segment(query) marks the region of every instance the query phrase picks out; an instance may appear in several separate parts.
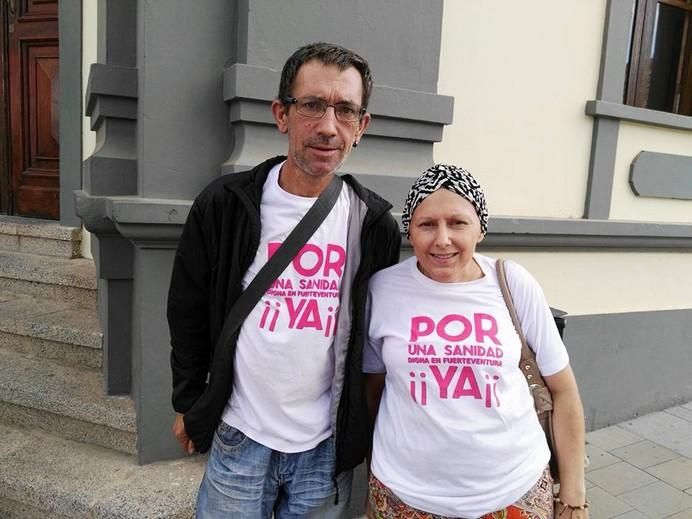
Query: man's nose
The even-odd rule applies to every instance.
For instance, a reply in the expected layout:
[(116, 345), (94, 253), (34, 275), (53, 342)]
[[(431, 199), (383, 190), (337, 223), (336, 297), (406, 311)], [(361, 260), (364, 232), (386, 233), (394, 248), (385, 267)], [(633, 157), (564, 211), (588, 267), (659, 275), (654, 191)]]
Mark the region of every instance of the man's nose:
[(338, 120), (336, 117), (335, 107), (331, 106), (327, 106), (326, 111), (320, 119), (318, 123), (318, 131), (323, 134), (335, 135), (337, 131)]

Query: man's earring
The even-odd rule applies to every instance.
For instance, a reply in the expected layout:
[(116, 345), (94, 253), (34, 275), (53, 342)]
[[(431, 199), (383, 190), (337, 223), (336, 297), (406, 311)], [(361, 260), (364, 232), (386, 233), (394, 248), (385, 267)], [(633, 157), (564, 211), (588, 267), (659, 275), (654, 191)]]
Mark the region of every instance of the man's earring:
[(353, 146), (354, 148), (358, 146), (358, 142), (356, 141), (354, 141)]

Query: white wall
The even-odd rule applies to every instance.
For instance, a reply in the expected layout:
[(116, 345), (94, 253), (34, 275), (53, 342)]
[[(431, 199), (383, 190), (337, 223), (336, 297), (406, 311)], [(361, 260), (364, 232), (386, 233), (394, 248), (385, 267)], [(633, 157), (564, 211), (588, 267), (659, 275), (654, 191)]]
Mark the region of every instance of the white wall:
[[(607, 0), (572, 2), (537, 0), (528, 2), (469, 0), (445, 0), (438, 93), (455, 96), (454, 123), (445, 129), (443, 141), (434, 148), (435, 161), (456, 163), (470, 170), (485, 189), (491, 215), (581, 218), (583, 213), (594, 119), (584, 114), (586, 100), (596, 99)], [(606, 251), (518, 251), (514, 249), (487, 254), (517, 260), (532, 272), (544, 288), (550, 304), (576, 315), (692, 308), (692, 254), (684, 252)], [(692, 222), (690, 202), (635, 197), (628, 184), (630, 162), (642, 150), (684, 154), (692, 153), (692, 133), (623, 123), (620, 129), (611, 214), (611, 219), (675, 222)]]
[(445, 0), (443, 17), (439, 93), (455, 97), (454, 123), (445, 129), (443, 141), (434, 148), (435, 161), (456, 163), (470, 170), (480, 181), (487, 193), (491, 214), (502, 215), (552, 217), (581, 217), (583, 213), (593, 119), (584, 114), (585, 102), (596, 97), (606, 0), (591, 0), (584, 2), (556, 2), (552, 0), (535, 0), (531, 2), (468, 0)]
[(509, 258), (518, 262), (528, 269), (540, 283), (550, 304), (573, 315), (632, 312), (692, 308), (692, 255), (684, 252), (601, 252), (587, 251), (571, 252), (559, 251), (553, 252), (499, 251), (493, 250), (488, 256)]

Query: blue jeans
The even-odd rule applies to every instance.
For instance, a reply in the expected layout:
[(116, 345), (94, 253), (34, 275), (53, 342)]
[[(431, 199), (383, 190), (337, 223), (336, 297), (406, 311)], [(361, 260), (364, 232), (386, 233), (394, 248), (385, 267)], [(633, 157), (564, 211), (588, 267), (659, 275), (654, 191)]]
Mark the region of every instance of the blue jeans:
[(274, 514), (275, 519), (310, 518), (347, 518), (350, 501), (352, 470), (338, 476), (338, 504), (335, 505), (336, 489), (333, 477), (335, 463), (333, 438), (328, 438), (311, 450), (298, 453), (283, 453), (275, 451), (256, 442), (237, 429), (226, 424), (222, 420), (216, 432), (197, 499), (197, 519), (237, 518), (248, 519), (268, 519)]

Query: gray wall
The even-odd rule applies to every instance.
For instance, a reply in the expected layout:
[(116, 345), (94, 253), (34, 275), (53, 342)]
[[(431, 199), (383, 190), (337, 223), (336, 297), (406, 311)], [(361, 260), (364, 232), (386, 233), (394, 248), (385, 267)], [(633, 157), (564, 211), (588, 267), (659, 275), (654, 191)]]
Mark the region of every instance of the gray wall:
[(80, 0), (61, 0), (59, 4), (59, 47), (60, 119), (59, 123), (60, 145), (60, 224), (67, 226), (80, 226), (81, 222), (76, 213), (73, 191), (81, 188), (82, 134), (82, 58), (82, 16)]
[(588, 430), (600, 428), (643, 414), (692, 400), (692, 309), (664, 311), (626, 313), (602, 315), (568, 316), (564, 337), (583, 401)]
[(138, 457), (141, 463), (180, 456), (180, 450), (169, 431), (174, 414), (170, 405), (169, 337), (165, 316), (165, 300), (175, 247), (192, 200), (204, 186), (219, 175), (250, 167), (270, 156), (286, 151), (286, 140), (275, 128), (269, 106), (278, 88), (279, 72), (287, 57), (302, 44), (318, 40), (334, 41), (362, 53), (373, 64), (376, 86), (370, 108), (374, 115), (372, 130), (343, 169), (357, 174), (367, 183), (370, 178), (400, 199), (408, 185), (401, 178), (415, 175), (432, 162), (432, 144), (442, 138), (442, 126), (452, 120), (453, 99), (436, 94), (442, 8), (442, 1), (389, 0), (367, 1), (310, 0), (278, 3), (271, 0), (207, 0), (203, 9), (185, 0), (99, 0), (99, 63), (91, 68), (86, 108), (97, 134), (97, 149), (84, 164), (84, 181), (76, 196), (79, 215), (95, 237), (93, 244), (99, 279), (100, 316), (105, 338), (105, 387), (110, 394), (131, 393), (137, 408)]
[(138, 193), (141, 197), (180, 199), (191, 199), (210, 181), (219, 175), (220, 166), (231, 150), (231, 127), (228, 121), (228, 110), (223, 99), (222, 74), (236, 36), (235, 29), (234, 2), (213, 0), (204, 2), (203, 8), (196, 2), (167, 0), (138, 2), (138, 28), (137, 63), (139, 80), (137, 141), (139, 170)]

